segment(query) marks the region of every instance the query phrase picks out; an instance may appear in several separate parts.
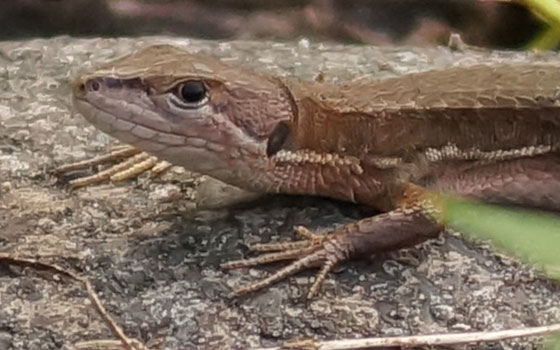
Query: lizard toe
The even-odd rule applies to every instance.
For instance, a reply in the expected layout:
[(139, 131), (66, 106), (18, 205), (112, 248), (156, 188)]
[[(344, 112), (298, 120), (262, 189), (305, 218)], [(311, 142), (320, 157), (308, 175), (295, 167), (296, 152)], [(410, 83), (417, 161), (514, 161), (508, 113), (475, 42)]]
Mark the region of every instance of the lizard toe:
[(134, 178), (143, 173), (151, 170), (150, 177), (155, 177), (167, 171), (172, 165), (165, 161), (161, 161), (157, 158), (132, 146), (125, 145), (100, 156), (82, 161), (64, 165), (54, 170), (54, 173), (58, 176), (104, 164), (113, 162), (117, 163), (92, 175), (79, 177), (68, 182), (71, 189), (75, 189), (109, 181), (114, 182), (122, 181)]
[[(238, 296), (257, 291), (268, 287), (278, 282), (303, 270), (323, 264), (325, 260), (325, 250), (318, 250), (293, 262), (269, 276), (263, 279), (253, 283), (237, 288), (233, 293)], [(324, 276), (320, 281), (316, 280), (313, 286), (318, 285), (313, 289), (318, 290), (321, 283), (324, 279)], [(330, 268), (328, 268), (324, 273), (325, 277)], [(321, 269), (320, 274), (326, 269)], [(313, 296), (311, 290), (309, 296)]]

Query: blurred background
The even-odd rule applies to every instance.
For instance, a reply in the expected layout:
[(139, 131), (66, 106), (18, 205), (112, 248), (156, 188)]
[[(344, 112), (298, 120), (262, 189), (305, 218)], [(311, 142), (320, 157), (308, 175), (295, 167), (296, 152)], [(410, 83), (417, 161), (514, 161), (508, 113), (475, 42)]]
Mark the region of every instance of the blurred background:
[(164, 34), (207, 39), (217, 39), (292, 40), (304, 37), (317, 41), (376, 44), (408, 44), (424, 46), (447, 43), (450, 33), (459, 33), (466, 44), (495, 48), (525, 48), (546, 29), (546, 24), (519, 3), (509, 1), (473, 0), (284, 0), (280, 1), (262, 0), (0, 0), (0, 40), (6, 40), (63, 35), (98, 37), (133, 36), (151, 34)]

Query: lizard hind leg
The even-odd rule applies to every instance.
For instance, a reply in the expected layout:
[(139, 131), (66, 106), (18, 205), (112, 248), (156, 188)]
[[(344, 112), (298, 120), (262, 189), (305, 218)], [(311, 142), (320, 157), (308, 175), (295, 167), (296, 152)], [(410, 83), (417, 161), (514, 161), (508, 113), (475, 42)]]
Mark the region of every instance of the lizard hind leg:
[(308, 298), (312, 297), (318, 293), (321, 285), (330, 271), (337, 265), (357, 256), (410, 246), (435, 236), (440, 232), (441, 228), (433, 219), (427, 216), (422, 208), (413, 208), (399, 209), (355, 222), (347, 224), (324, 235), (318, 235), (302, 227), (295, 228), (306, 240), (287, 243), (259, 244), (252, 247), (253, 250), (268, 253), (258, 257), (228, 262), (221, 266), (228, 269), (251, 267), (272, 262), (287, 260), (296, 260), (271, 275), (257, 282), (238, 288), (234, 294), (241, 295), (256, 291), (265, 288), (302, 270), (319, 266), (320, 269), (313, 284), (309, 289)]

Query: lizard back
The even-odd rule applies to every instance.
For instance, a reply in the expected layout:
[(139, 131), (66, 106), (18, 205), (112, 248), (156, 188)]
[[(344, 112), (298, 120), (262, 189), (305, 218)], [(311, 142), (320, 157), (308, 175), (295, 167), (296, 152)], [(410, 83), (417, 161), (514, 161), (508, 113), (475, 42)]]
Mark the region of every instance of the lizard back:
[(299, 111), (295, 121), (295, 139), (299, 147), (313, 149), (320, 152), (352, 155), (360, 158), (370, 155), (385, 157), (398, 157), (428, 149), (440, 149), (451, 146), (458, 150), (486, 152), (499, 150), (510, 151), (539, 147), (549, 149), (558, 149), (560, 142), (560, 67), (548, 64), (516, 65), (458, 67), (440, 71), (429, 71), (375, 81), (350, 82), (337, 85), (310, 83), (297, 83), (290, 86)]

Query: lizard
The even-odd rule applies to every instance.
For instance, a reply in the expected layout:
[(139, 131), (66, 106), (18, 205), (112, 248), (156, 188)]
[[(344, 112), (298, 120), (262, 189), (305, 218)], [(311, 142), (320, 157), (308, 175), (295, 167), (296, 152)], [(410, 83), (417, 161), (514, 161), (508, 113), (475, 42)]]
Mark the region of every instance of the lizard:
[(318, 293), (321, 283), (334, 266), (359, 256), (408, 247), (438, 236), (446, 228), (431, 192), (440, 191), (491, 203), (514, 205), (554, 211), (560, 210), (560, 66), (545, 63), (523, 64), (477, 65), (413, 73), (391, 78), (338, 83), (307, 82), (264, 74), (228, 64), (215, 58), (191, 53), (171, 45), (153, 45), (98, 67), (77, 77), (73, 83), (73, 105), (95, 127), (131, 146), (128, 150), (142, 150), (156, 157), (253, 192), (323, 196), (362, 204), (378, 210), (380, 214), (349, 223), (321, 235), (299, 226), (295, 230), (304, 237), (301, 241), (261, 244), (254, 246), (264, 255), (223, 263), (224, 268), (250, 267), (270, 262), (288, 260), (292, 262), (264, 279), (236, 289), (238, 295), (259, 290), (309, 267), (320, 267), (316, 278), (309, 290), (308, 298)]

